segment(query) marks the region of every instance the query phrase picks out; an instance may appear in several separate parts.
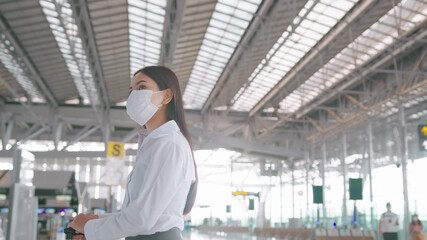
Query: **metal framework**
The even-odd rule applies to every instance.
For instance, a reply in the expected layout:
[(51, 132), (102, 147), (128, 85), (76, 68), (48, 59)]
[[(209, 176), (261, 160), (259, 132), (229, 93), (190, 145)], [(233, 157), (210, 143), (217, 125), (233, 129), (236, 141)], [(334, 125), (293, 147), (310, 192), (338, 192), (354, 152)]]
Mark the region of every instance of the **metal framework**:
[[(335, 4), (330, 0), (286, 0), (280, 1), (262, 0), (185, 0), (145, 0), (92, 1), (82, 0), (42, 0), (26, 2), (0, 1), (0, 129), (3, 151), (30, 141), (48, 141), (54, 144), (53, 152), (35, 154), (42, 159), (62, 158), (73, 159), (80, 155), (90, 159), (104, 156), (102, 152), (69, 152), (74, 143), (81, 141), (95, 142), (118, 141), (129, 143), (136, 142), (137, 134), (136, 125), (126, 116), (125, 105), (129, 80), (133, 71), (147, 65), (166, 65), (176, 72), (183, 92), (188, 124), (196, 149), (215, 149), (224, 147), (254, 158), (254, 168), (262, 161), (278, 162), (283, 165), (280, 174), (287, 174), (292, 168), (294, 179), (282, 179), (280, 185), (290, 181), (295, 183), (308, 182), (314, 178), (325, 179), (325, 172), (347, 175), (357, 171), (370, 180), (373, 168), (424, 156), (415, 143), (416, 125), (427, 120), (427, 27), (427, 4), (424, 0), (367, 1), (347, 0)], [(359, 155), (351, 164), (345, 161), (348, 157)], [(392, 133), (404, 136), (397, 140)]]

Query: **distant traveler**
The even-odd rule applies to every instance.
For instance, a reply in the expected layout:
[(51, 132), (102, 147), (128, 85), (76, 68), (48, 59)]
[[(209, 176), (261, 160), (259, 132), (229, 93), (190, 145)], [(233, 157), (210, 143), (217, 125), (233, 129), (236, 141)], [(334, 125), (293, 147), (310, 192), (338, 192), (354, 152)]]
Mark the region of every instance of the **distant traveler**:
[(91, 214), (79, 214), (69, 226), (80, 232), (84, 233), (85, 237), (74, 236), (73, 239), (101, 240), (118, 239), (124, 237), (128, 240), (139, 240), (143, 239), (158, 240), (177, 240), (182, 239), (181, 232), (184, 226), (183, 215), (188, 214), (194, 205), (198, 181), (196, 166), (190, 143), (190, 138), (184, 117), (183, 101), (178, 80), (175, 74), (169, 68), (158, 66), (151, 66), (138, 70), (134, 75), (131, 81), (126, 109), (129, 117), (148, 133), (147, 137), (140, 131), (141, 145), (138, 150), (133, 170), (128, 176), (125, 196), (122, 208), (120, 212), (99, 216)]
[(391, 212), (391, 205), (389, 202), (386, 204), (387, 212), (383, 213), (380, 220), (379, 225), (379, 235), (383, 235), (384, 240), (397, 240), (398, 238), (398, 228), (399, 224), (397, 215)]
[(424, 240), (424, 235), (420, 232), (422, 232), (423, 226), (422, 222), (418, 219), (418, 215), (417, 214), (413, 214), (415, 215), (412, 215), (412, 220), (410, 224), (409, 225), (409, 230), (411, 234), (411, 240)]

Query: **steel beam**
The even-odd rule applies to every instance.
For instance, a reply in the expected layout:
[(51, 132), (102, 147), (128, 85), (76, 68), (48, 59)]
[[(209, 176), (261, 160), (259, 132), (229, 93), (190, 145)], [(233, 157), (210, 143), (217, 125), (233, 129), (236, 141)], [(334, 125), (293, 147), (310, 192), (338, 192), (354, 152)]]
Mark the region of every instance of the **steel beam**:
[(19, 145), (38, 136), (44, 132), (50, 129), (50, 127), (45, 125), (46, 126), (40, 126), (42, 127), (36, 130), (26, 137), (18, 141), (15, 145)]
[(356, 20), (365, 12), (375, 4), (376, 0), (367, 0), (369, 1), (364, 1), (360, 4), (352, 11), (348, 14), (338, 23), (336, 27), (332, 28), (329, 34), (324, 37), (317, 45), (316, 48), (307, 55), (296, 65), (277, 83), (275, 87), (270, 90), (251, 110), (248, 116), (252, 116), (263, 109), (266, 104), (271, 100), (278, 94), (283, 92), (283, 89), (287, 83), (296, 78), (297, 74), (301, 72), (304, 67), (308, 65), (317, 57), (330, 46), (335, 38), (347, 31), (349, 26)]
[(245, 33), (241, 40), (227, 64), (207, 99), (202, 108), (202, 114), (205, 114), (209, 109), (220, 91), (223, 90), (224, 85), (230, 77), (231, 72), (235, 70), (237, 65), (239, 61), (242, 56), (243, 52), (247, 50), (247, 46), (249, 45), (251, 41), (257, 34), (261, 24), (264, 21), (268, 14), (275, 1), (271, 0), (264, 0), (259, 8), (258, 12), (255, 16), (249, 27), (247, 28)]
[(162, 42), (161, 46), (159, 64), (167, 67), (171, 67), (173, 61), (174, 55), (180, 32), (186, 6), (186, 0), (168, 0), (166, 7), (165, 19), (163, 29)]
[(71, 0), (70, 3), (73, 11), (73, 15), (77, 26), (78, 26), (80, 38), (81, 38), (83, 47), (84, 47), (89, 64), (92, 71), (92, 76), (97, 80), (99, 88), (98, 92), (101, 97), (103, 101), (103, 107), (108, 110), (110, 107), (110, 103), (106, 86), (105, 81), (104, 74), (102, 68), (97, 46), (92, 24), (89, 13), (87, 1), (85, 0)]
[(18, 145), (20, 145), (20, 142), (25, 139), (26, 139), (30, 136), (36, 131), (37, 131), (37, 129), (41, 127), (41, 125), (36, 123), (37, 124), (33, 124), (24, 134), (22, 139), (16, 141), (14, 145), (11, 147), (13, 148)]
[(60, 151), (65, 151), (68, 147), (76, 143), (77, 142), (82, 140), (90, 135), (100, 128), (100, 126), (98, 125), (96, 126), (95, 126), (90, 129), (87, 127), (85, 127), (82, 131), (77, 134), (76, 138), (68, 142), (68, 144)]
[(6, 20), (2, 14), (0, 14), (0, 31), (3, 33), (14, 48), (14, 50), (21, 58), (32, 75), (32, 78), (34, 78), (37, 86), (42, 90), (42, 92), (49, 102), (52, 107), (58, 107), (57, 102), (53, 95), (51, 90), (48, 87), (38, 71), (29, 57), (21, 44), (8, 24)]
[(121, 141), (122, 143), (126, 143), (133, 139), (134, 138), (138, 136), (138, 130), (136, 127), (135, 129), (131, 131), (125, 136), (123, 138)]
[(259, 143), (253, 142), (249, 142), (238, 138), (226, 136), (222, 136), (216, 133), (204, 133), (203, 129), (198, 128), (191, 126), (189, 126), (190, 133), (194, 136), (198, 136), (209, 139), (212, 139), (224, 146), (234, 147), (251, 152), (261, 153), (262, 154), (266, 154), (279, 157), (279, 158), (284, 159), (288, 157), (292, 157), (301, 158), (303, 157), (303, 152), (293, 149), (289, 149), (282, 147), (275, 147), (270, 145), (266, 145)]
[(398, 108), (402, 101), (402, 97), (411, 97), (411, 91), (418, 90), (414, 97), (416, 97), (421, 95), (427, 91), (427, 78), (425, 80), (417, 83), (405, 89), (401, 92), (397, 92), (392, 96), (378, 102), (373, 105), (366, 108), (366, 109), (352, 115), (344, 119), (344, 123), (340, 123), (330, 126), (323, 130), (323, 132), (318, 132), (308, 137), (307, 140), (312, 140), (320, 136), (322, 133), (326, 135), (330, 136), (340, 131), (344, 127), (348, 128), (352, 126), (356, 125), (368, 119), (368, 118), (372, 118), (383, 112), (384, 112), (393, 108)]
[(354, 77), (341, 82), (341, 84), (335, 90), (328, 93), (324, 95), (319, 99), (318, 99), (309, 106), (304, 107), (300, 112), (296, 113), (296, 117), (299, 118), (307, 114), (317, 108), (321, 105), (329, 101), (333, 98), (337, 96), (337, 94), (344, 91), (352, 86), (358, 82), (362, 81), (364, 79), (376, 69), (380, 69), (383, 66), (391, 61), (395, 57), (402, 53), (406, 53), (416, 45), (419, 44), (419, 40), (424, 39), (427, 35), (427, 30), (424, 30), (406, 42), (402, 43), (402, 46), (399, 47), (391, 46), (393, 49), (391, 53), (386, 55), (382, 58), (376, 62), (372, 64), (369, 68), (360, 72)]
[[(43, 125), (44, 124), (40, 117), (36, 114), (32, 107), (33, 106), (28, 105), (28, 104), (21, 101), (19, 103), (34, 117), (36, 122)], [(13, 88), (0, 76), (0, 83), (4, 86), (11, 92), (14, 97), (19, 99), (19, 96)]]

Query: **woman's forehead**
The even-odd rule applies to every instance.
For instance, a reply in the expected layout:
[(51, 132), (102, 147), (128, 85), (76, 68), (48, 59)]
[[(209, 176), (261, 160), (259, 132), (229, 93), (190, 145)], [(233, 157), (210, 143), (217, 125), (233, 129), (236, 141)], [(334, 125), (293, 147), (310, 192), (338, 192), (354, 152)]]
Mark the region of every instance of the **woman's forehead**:
[(141, 81), (148, 83), (152, 83), (153, 81), (152, 79), (145, 74), (141, 72), (137, 73), (131, 80), (131, 84), (135, 84)]

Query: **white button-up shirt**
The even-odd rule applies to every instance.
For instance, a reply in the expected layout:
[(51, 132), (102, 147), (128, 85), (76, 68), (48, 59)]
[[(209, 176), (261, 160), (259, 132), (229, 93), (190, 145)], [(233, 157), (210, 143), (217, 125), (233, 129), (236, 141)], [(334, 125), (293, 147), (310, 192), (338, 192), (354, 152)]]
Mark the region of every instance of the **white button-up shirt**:
[(158, 232), (163, 232), (175, 227), (183, 230), (184, 225), (183, 218), (183, 212), (191, 183), (195, 181), (195, 171), (191, 149), (188, 142), (181, 132), (175, 121), (171, 120), (154, 130), (145, 138), (143, 143), (137, 153), (134, 167), (127, 180), (126, 193), (121, 212), (114, 213), (98, 219), (88, 221), (83, 229), (87, 240), (98, 240), (117, 239), (130, 236), (143, 235), (149, 235)]

